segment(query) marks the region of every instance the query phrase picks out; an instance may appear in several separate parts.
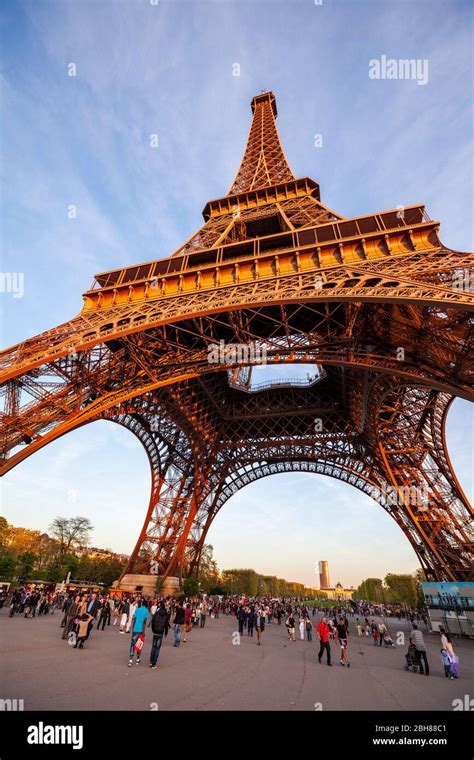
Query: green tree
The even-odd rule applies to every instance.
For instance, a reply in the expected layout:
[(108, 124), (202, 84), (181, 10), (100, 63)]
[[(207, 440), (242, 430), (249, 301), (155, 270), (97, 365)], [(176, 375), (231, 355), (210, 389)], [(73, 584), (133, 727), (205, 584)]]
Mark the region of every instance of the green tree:
[(417, 602), (417, 586), (415, 576), (408, 574), (395, 574), (391, 573), (386, 575), (385, 579), (385, 583), (388, 589), (389, 593), (388, 601), (395, 603), (404, 603), (411, 606), (415, 606)]
[(369, 578), (364, 580), (358, 588), (355, 594), (357, 598), (362, 599), (376, 603), (382, 603), (385, 601), (385, 597), (382, 580), (377, 578)]
[(183, 591), (187, 597), (194, 596), (199, 593), (200, 584), (198, 579), (193, 577), (190, 577), (183, 580)]
[(27, 578), (32, 576), (35, 565), (37, 559), (36, 555), (31, 552), (24, 552), (19, 554), (17, 560), (17, 573), (19, 577), (23, 577)]
[(16, 559), (15, 555), (11, 552), (2, 550), (0, 554), (0, 578), (5, 581), (11, 581), (14, 577), (16, 573)]

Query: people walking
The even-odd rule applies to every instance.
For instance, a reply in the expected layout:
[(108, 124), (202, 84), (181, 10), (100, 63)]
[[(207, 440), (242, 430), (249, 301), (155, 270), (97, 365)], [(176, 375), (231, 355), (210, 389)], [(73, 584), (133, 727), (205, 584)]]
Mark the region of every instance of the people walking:
[(337, 633), (337, 638), (339, 642), (341, 650), (341, 654), (340, 665), (350, 667), (350, 663), (347, 656), (347, 649), (349, 633), (348, 632), (348, 625), (341, 616), (338, 624), (336, 627)]
[[(131, 621), (131, 627), (132, 631), (129, 655), (129, 667), (132, 667), (134, 654), (136, 653), (136, 665), (140, 665), (141, 648), (142, 648), (145, 635), (146, 624), (149, 613), (146, 603), (139, 599)], [(140, 646), (139, 639), (142, 644)]]
[(77, 648), (84, 649), (84, 644), (88, 637), (89, 627), (92, 617), (91, 615), (86, 612), (81, 615), (78, 625), (78, 628), (76, 641), (73, 648)]
[(311, 621), (308, 616), (308, 618), (306, 618), (306, 631), (307, 641), (310, 642), (312, 641), (312, 634), (313, 626)]
[(106, 623), (110, 625), (111, 610), (109, 602), (108, 597), (105, 597), (102, 602), (102, 605), (100, 609), (99, 619), (98, 622), (97, 627), (99, 630), (102, 623), (102, 631), (104, 631)]
[(247, 617), (247, 635), (251, 637), (253, 637), (253, 633), (256, 620), (256, 616), (254, 607), (252, 606), (249, 611)]
[(150, 623), (153, 635), (153, 639), (149, 665), (152, 669), (156, 669), (164, 634), (167, 633), (169, 622), (169, 616), (165, 606), (165, 602), (161, 600), (158, 608), (155, 612)]
[(304, 640), (305, 638), (305, 619), (303, 615), (300, 615), (299, 622), (300, 640)]
[(421, 675), (425, 674), (429, 676), (429, 667), (427, 657), (426, 646), (422, 632), (418, 628), (416, 624), (413, 624), (413, 629), (410, 635), (410, 640), (413, 644), (415, 648), (417, 660)]
[(125, 634), (126, 630), (127, 622), (129, 617), (130, 611), (130, 603), (127, 597), (122, 600), (120, 607), (121, 617), (119, 631), (121, 634)]
[(317, 632), (320, 643), (320, 649), (318, 655), (318, 660), (321, 665), (322, 654), (326, 651), (327, 663), (328, 666), (331, 666), (331, 653), (329, 641), (329, 634), (330, 630), (325, 617), (323, 617), (317, 627)]
[(174, 647), (179, 647), (181, 640), (181, 628), (184, 624), (185, 618), (185, 614), (183, 606), (183, 601), (180, 601), (177, 608), (175, 610), (175, 616), (173, 621), (174, 631)]
[(256, 616), (255, 627), (257, 639), (257, 644), (261, 646), (261, 635), (265, 628), (265, 614), (263, 610), (259, 608), (257, 611)]
[(238, 611), (237, 610), (237, 615), (239, 634), (241, 637), (243, 634), (243, 630), (246, 619), (246, 613), (242, 605), (240, 605)]
[(288, 632), (288, 640), (293, 641), (295, 641), (295, 619), (293, 613), (294, 612), (290, 612), (286, 624)]
[(184, 615), (183, 638), (183, 643), (186, 643), (187, 639), (187, 635), (192, 629), (192, 612), (191, 605), (188, 603), (184, 609)]

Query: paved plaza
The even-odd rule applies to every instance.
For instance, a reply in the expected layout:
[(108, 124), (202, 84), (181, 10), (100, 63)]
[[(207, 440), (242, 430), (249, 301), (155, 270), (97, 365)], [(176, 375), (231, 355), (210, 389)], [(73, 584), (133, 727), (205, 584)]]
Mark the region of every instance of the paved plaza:
[[(403, 670), (407, 645), (388, 649), (374, 646), (371, 638), (357, 637), (353, 621), (350, 626), (350, 669), (340, 666), (337, 643), (332, 643), (333, 666), (319, 665), (316, 658), (318, 643), (304, 641), (288, 642), (284, 625), (271, 624), (266, 627), (260, 647), (245, 631), (240, 643), (235, 645), (237, 624), (233, 617), (207, 618), (205, 629), (192, 629), (186, 644), (174, 649), (172, 631), (164, 641), (156, 671), (148, 667), (152, 636), (148, 628), (141, 665), (128, 668), (129, 635), (119, 635), (118, 626), (107, 626), (104, 632), (94, 629), (84, 649), (74, 649), (61, 639), (60, 613), (30, 620), (18, 615), (9, 620), (7, 608), (0, 611), (1, 697), (24, 699), (24, 710), (285, 710), (425, 710), (429, 711), (452, 710), (452, 700), (474, 695), (474, 641), (454, 641), (460, 661), (459, 680), (446, 679), (439, 659), (439, 637), (425, 633), (431, 672), (429, 678)], [(406, 623), (395, 620), (388, 623), (393, 639), (399, 630), (406, 631)]]

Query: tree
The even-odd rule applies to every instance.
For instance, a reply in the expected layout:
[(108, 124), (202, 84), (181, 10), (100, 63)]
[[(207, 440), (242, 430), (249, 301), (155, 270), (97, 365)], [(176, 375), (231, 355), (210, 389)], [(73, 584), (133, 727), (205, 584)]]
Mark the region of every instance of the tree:
[(8, 536), (10, 527), (6, 519), (2, 516), (0, 516), (0, 546), (5, 546), (7, 541)]
[(23, 552), (18, 556), (17, 573), (19, 577), (24, 577), (26, 578), (31, 577), (34, 566), (37, 559), (36, 555), (31, 552)]
[(389, 601), (396, 603), (404, 603), (410, 606), (415, 606), (417, 602), (417, 589), (416, 580), (412, 575), (406, 574), (388, 574), (385, 578), (385, 583), (389, 592)]
[(218, 585), (221, 579), (221, 575), (216, 562), (213, 557), (213, 545), (205, 544), (202, 549), (200, 560), (198, 577), (201, 583), (202, 588), (207, 591), (212, 587)]
[(88, 543), (93, 526), (87, 518), (80, 516), (73, 518), (56, 517), (51, 524), (50, 529), (59, 543), (59, 552), (61, 557), (70, 552), (81, 548)]
[(377, 603), (383, 603), (385, 600), (382, 580), (377, 578), (369, 578), (364, 580), (358, 588), (355, 594), (357, 598)]
[(16, 566), (16, 560), (15, 556), (12, 552), (6, 551), (2, 551), (0, 555), (0, 577), (2, 580), (9, 581), (15, 576)]
[(194, 596), (198, 594), (200, 585), (198, 579), (193, 577), (184, 579), (183, 584), (183, 588), (184, 592), (187, 597)]

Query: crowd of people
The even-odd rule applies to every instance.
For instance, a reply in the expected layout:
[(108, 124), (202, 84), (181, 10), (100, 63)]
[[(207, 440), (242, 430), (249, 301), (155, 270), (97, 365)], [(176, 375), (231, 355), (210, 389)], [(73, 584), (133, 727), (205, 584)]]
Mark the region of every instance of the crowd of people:
[[(193, 628), (204, 629), (207, 618), (218, 619), (220, 615), (236, 618), (239, 637), (255, 638), (257, 645), (261, 645), (265, 627), (270, 625), (285, 626), (288, 642), (304, 641), (311, 643), (314, 639), (319, 645), (317, 659), (320, 664), (325, 656), (327, 666), (331, 666), (331, 644), (339, 648), (339, 661), (342, 666), (350, 667), (348, 652), (350, 622), (358, 637), (371, 637), (375, 646), (393, 648), (395, 644), (387, 626), (387, 621), (405, 618), (410, 628), (406, 668), (426, 675), (430, 672), (425, 641), (419, 625), (425, 622), (424, 612), (394, 605), (375, 605), (365, 602), (344, 607), (339, 605), (325, 606), (289, 598), (276, 599), (239, 597), (209, 597), (205, 595), (184, 599), (151, 597), (138, 594), (113, 595), (109, 593), (52, 591), (33, 586), (14, 589), (10, 594), (4, 589), (0, 589), (0, 609), (9, 602), (9, 618), (20, 615), (28, 620), (61, 611), (60, 626), (63, 638), (74, 648), (83, 650), (94, 628), (103, 632), (110, 628), (130, 637), (128, 651), (130, 668), (133, 663), (140, 664), (147, 627), (151, 629), (152, 639), (149, 662), (149, 668), (156, 669), (163, 641), (171, 629), (174, 648), (186, 643)], [(455, 652), (450, 634), (440, 629), (441, 646), (440, 657), (446, 678), (453, 679), (458, 677), (459, 659)]]

